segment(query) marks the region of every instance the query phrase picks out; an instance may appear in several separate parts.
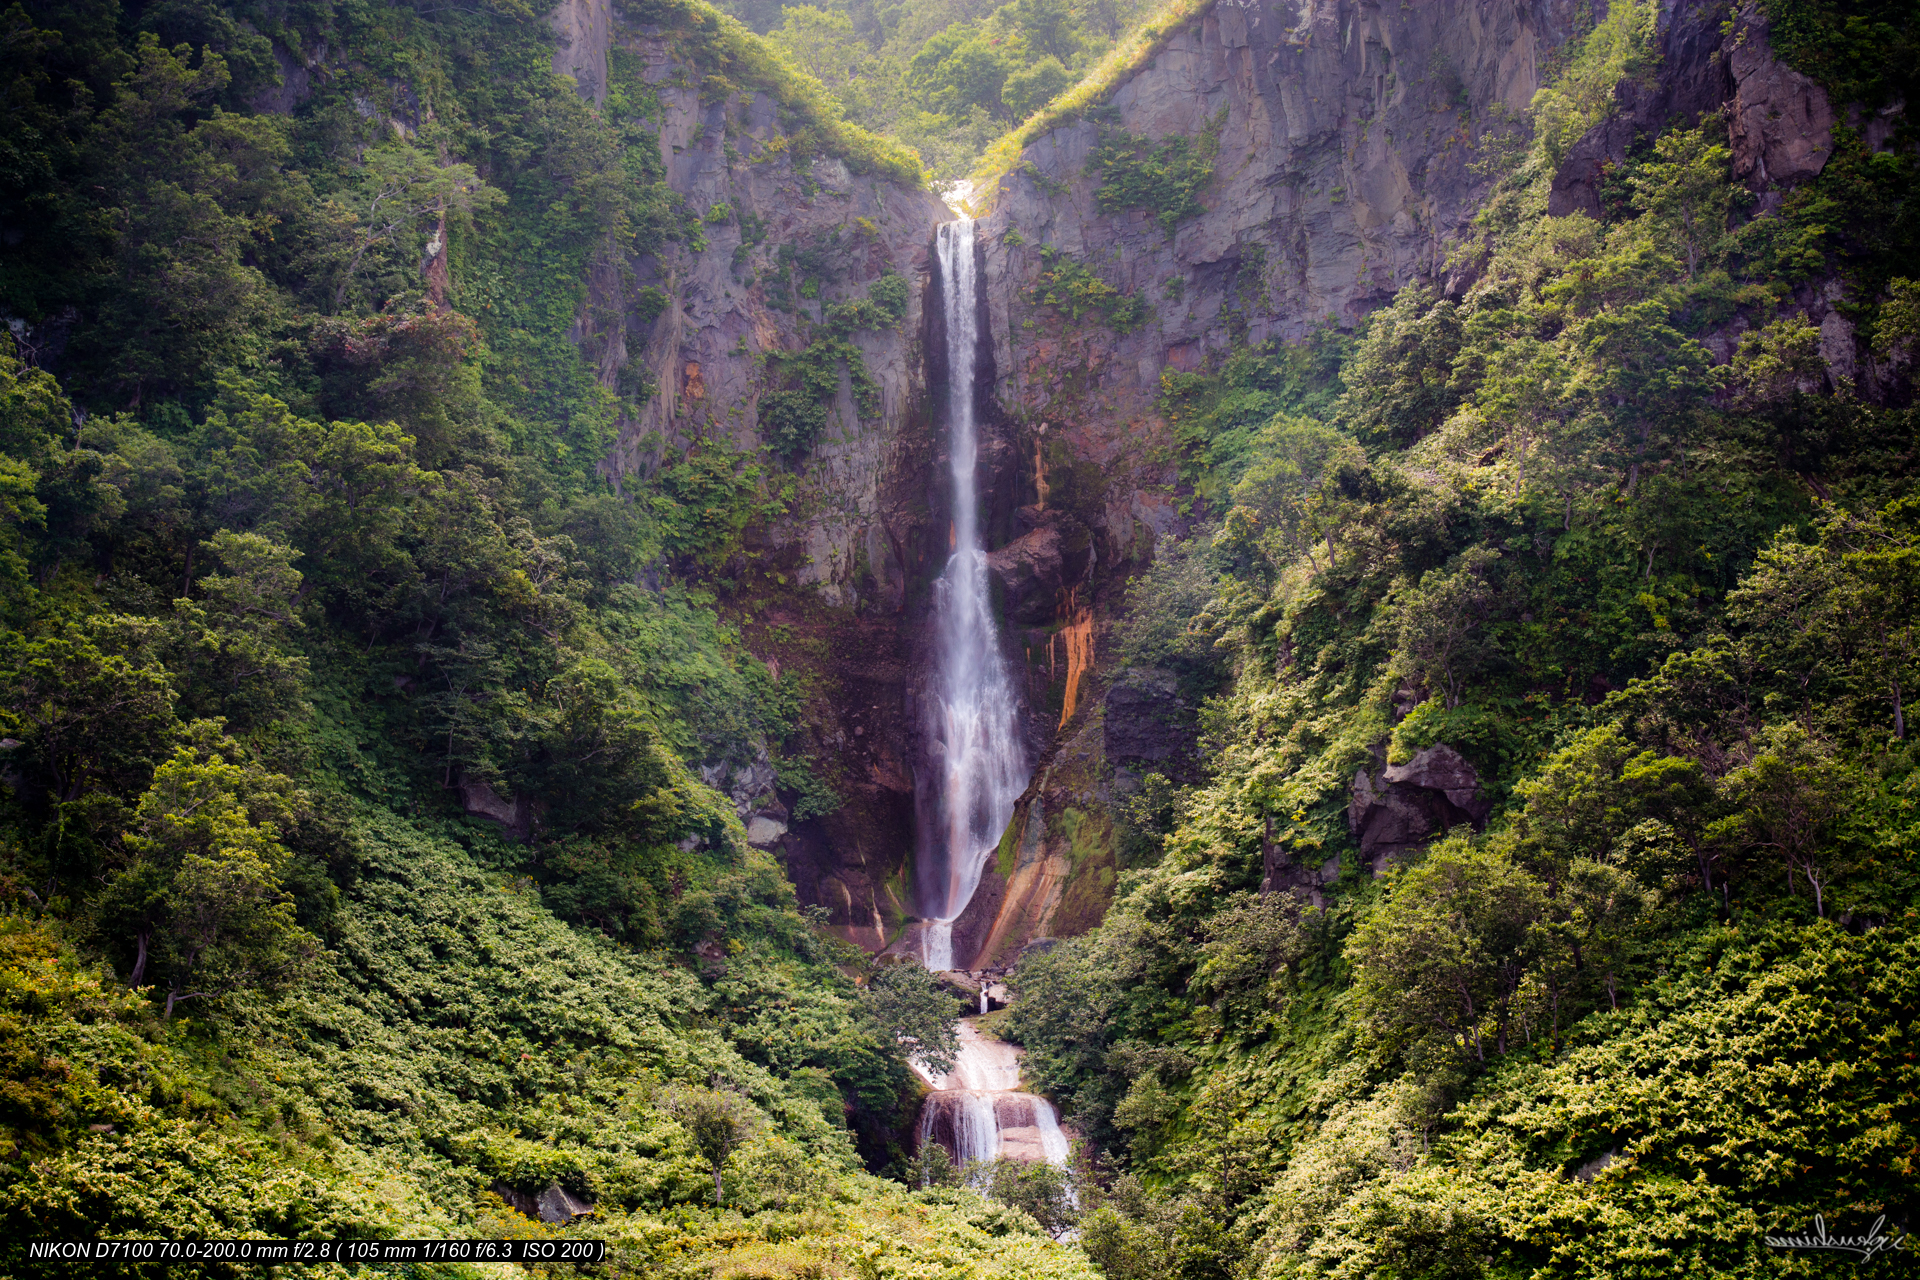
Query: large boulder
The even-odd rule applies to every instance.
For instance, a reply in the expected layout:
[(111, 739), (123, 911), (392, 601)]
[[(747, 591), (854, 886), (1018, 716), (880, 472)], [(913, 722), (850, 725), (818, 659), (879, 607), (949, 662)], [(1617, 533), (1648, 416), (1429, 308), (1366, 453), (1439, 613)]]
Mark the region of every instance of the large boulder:
[(1485, 798), (1476, 769), (1456, 750), (1447, 744), (1434, 744), (1400, 765), (1384, 764), (1384, 743), (1372, 765), (1357, 770), (1350, 789), (1349, 828), (1376, 875), (1382, 873), (1390, 863), (1417, 850), (1456, 825), (1482, 826), (1492, 806)]
[(1016, 623), (1043, 624), (1056, 620), (1063, 587), (1063, 549), (1060, 531), (1050, 525), (1035, 529), (987, 555), (988, 569), (999, 592), (1006, 617)]

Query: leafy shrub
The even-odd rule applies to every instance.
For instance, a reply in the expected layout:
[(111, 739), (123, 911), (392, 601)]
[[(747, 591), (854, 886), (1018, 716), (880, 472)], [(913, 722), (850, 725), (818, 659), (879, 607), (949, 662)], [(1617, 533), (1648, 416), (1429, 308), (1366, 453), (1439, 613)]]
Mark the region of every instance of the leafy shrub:
[(1088, 170), (1100, 174), (1103, 182), (1096, 194), (1097, 204), (1104, 212), (1138, 207), (1152, 212), (1163, 231), (1170, 235), (1181, 220), (1205, 211), (1196, 194), (1211, 181), (1225, 115), (1224, 108), (1198, 137), (1172, 136), (1157, 144), (1121, 130), (1106, 130), (1088, 162)]
[(1043, 265), (1028, 293), (1028, 299), (1033, 305), (1053, 307), (1075, 323), (1085, 315), (1095, 314), (1118, 334), (1129, 333), (1143, 325), (1149, 317), (1151, 308), (1136, 294), (1123, 294), (1083, 263), (1048, 245), (1040, 250)]

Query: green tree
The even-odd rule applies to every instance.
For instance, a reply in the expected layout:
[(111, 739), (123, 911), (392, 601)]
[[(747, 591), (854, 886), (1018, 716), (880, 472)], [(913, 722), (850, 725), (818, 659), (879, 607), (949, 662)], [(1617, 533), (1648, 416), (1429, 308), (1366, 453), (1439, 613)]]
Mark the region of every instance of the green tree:
[(53, 634), (32, 638), (10, 633), (5, 638), (5, 658), (0, 660), (0, 687), (11, 733), (20, 736), (48, 800), (56, 804), (76, 802), (94, 789), (124, 795), (143, 789), (172, 721), (176, 694), (169, 671), (152, 655), (159, 628), (148, 619), (96, 614), (83, 625), (70, 623)]
[(687, 1132), (697, 1152), (712, 1176), (717, 1206), (726, 1203), (722, 1175), (729, 1158), (764, 1125), (764, 1116), (744, 1097), (729, 1088), (682, 1088), (674, 1093), (669, 1103), (669, 1110)]
[(179, 599), (168, 622), (170, 668), (183, 681), (184, 716), (220, 715), (242, 728), (251, 729), (284, 719), (297, 710), (308, 672), (307, 659), (295, 650), (293, 636), (305, 626), (297, 611), (303, 575), (291, 566), (299, 552), (260, 534), (221, 530), (202, 546), (227, 573), (209, 575), (197, 581), (201, 600)]
[(1450, 709), (1460, 707), (1468, 681), (1494, 663), (1498, 651), (1484, 629), (1499, 604), (1499, 591), (1491, 579), (1500, 554), (1487, 546), (1473, 546), (1444, 567), (1430, 570), (1402, 598), (1397, 609), (1398, 643), (1393, 662), (1404, 673), (1445, 698)]
[(1496, 1053), (1505, 1054), (1517, 996), (1541, 945), (1536, 925), (1548, 915), (1544, 886), (1496, 846), (1451, 837), (1433, 846), (1420, 863), (1396, 875), (1385, 900), (1359, 923), (1349, 941), (1346, 954), (1355, 967), (1355, 996), (1366, 1020), (1388, 1033), (1440, 1033), (1478, 1061), (1485, 1062), (1485, 1037), (1491, 1035)]
[(961, 1006), (958, 998), (935, 977), (917, 964), (898, 964), (881, 967), (871, 978), (862, 993), (866, 1010), (886, 1040), (904, 1055), (932, 1072), (951, 1072), (958, 1050), (958, 1020)]
[(1792, 723), (1769, 725), (1755, 742), (1753, 758), (1720, 781), (1720, 792), (1735, 812), (1715, 823), (1710, 834), (1750, 849), (1771, 851), (1784, 862), (1789, 890), (1794, 892), (1794, 876), (1804, 876), (1811, 890), (1817, 915), (1824, 918), (1826, 892), (1847, 868), (1847, 853), (1830, 839), (1837, 820), (1845, 813), (1858, 787), (1850, 769), (1836, 759), (1830, 746), (1811, 736), (1801, 725)]
[(333, 307), (337, 312), (345, 307), (355, 277), (371, 252), (397, 246), (413, 235), (429, 215), (444, 220), (449, 213), (464, 217), (504, 202), (504, 194), (483, 182), (471, 164), (438, 161), (408, 142), (392, 140), (365, 153), (357, 182), (349, 197), (353, 219), (333, 295)]
[(218, 722), (197, 721), (186, 730), (188, 741), (155, 771), (153, 783), (139, 800), (122, 843), (126, 860), (90, 905), (95, 928), (133, 946), (129, 985), (143, 985), (150, 963), (164, 974), (166, 1018), (185, 1000), (217, 999), (238, 990), (274, 991), (292, 981), (315, 950), (315, 940), (295, 922), (293, 900), (281, 881), (291, 856), (279, 838), (304, 800), (288, 778), (239, 761), (244, 752), (220, 734)]
[(1315, 548), (1324, 543), (1327, 570), (1333, 567), (1338, 551), (1338, 534), (1354, 513), (1353, 480), (1368, 469), (1364, 451), (1343, 433), (1307, 419), (1279, 417), (1259, 435), (1255, 445), (1261, 457), (1232, 491), (1233, 505), (1219, 539), (1224, 547), (1247, 541), (1258, 546), (1272, 566), (1279, 570), (1303, 555), (1317, 574), (1324, 569)]
[(1063, 65), (1069, 63), (1080, 46), (1076, 16), (1068, 0), (1013, 0), (1002, 11), (1016, 27), (1029, 48)]
[(1036, 112), (1073, 83), (1073, 78), (1057, 57), (1047, 56), (1009, 73), (1002, 89), (1002, 96), (1014, 118), (1025, 118)]
[(1339, 420), (1366, 444), (1407, 447), (1435, 431), (1460, 404), (1463, 390), (1454, 370), (1467, 339), (1458, 304), (1417, 285), (1401, 290), (1390, 304), (1369, 316), (1365, 337), (1341, 372), (1347, 389), (1338, 406)]
[(1013, 68), (1012, 61), (979, 30), (965, 23), (956, 23), (930, 38), (908, 63), (906, 81), (930, 109), (950, 117), (963, 118), (975, 106), (1000, 119), (1008, 116), (1001, 90)]
[(1054, 1239), (1060, 1239), (1075, 1227), (1079, 1215), (1070, 1171), (1047, 1161), (1027, 1161), (1003, 1157), (995, 1159), (985, 1172), (986, 1191), (993, 1199), (1031, 1215)]
[(1666, 131), (1655, 141), (1653, 158), (1639, 165), (1631, 176), (1635, 206), (1652, 216), (1653, 227), (1675, 236), (1685, 248), (1687, 279), (1695, 277), (1703, 259), (1713, 256), (1726, 238), (1728, 222), (1738, 197), (1744, 194), (1730, 179), (1730, 151), (1726, 145), (1710, 141), (1704, 129)]

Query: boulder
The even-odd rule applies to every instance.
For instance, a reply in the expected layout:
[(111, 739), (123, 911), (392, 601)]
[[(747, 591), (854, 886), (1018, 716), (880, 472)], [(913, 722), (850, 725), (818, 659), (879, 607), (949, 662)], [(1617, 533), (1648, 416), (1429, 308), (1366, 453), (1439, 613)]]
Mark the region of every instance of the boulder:
[(1384, 779), (1388, 784), (1405, 783), (1417, 788), (1441, 792), (1455, 807), (1474, 816), (1476, 821), (1485, 816), (1487, 806), (1479, 797), (1479, 780), (1476, 771), (1457, 751), (1447, 744), (1436, 744), (1421, 751), (1404, 765), (1388, 765), (1384, 771)]
[(529, 1193), (513, 1187), (503, 1181), (497, 1181), (489, 1188), (509, 1205), (524, 1216), (552, 1224), (563, 1224), (575, 1217), (594, 1212), (594, 1203), (570, 1192), (556, 1182), (551, 1183), (544, 1189), (536, 1193)]
[(1734, 176), (1758, 192), (1772, 185), (1793, 186), (1819, 175), (1831, 151), (1834, 113), (1823, 88), (1775, 58), (1767, 40), (1767, 19), (1757, 5), (1742, 9), (1729, 42), (1728, 63), (1736, 87), (1727, 115)]
[(1062, 539), (1058, 529), (1050, 525), (1035, 529), (987, 556), (988, 569), (1001, 595), (1006, 617), (1011, 621), (1032, 624), (1045, 624), (1055, 619), (1063, 584), (1063, 562)]
[(1449, 744), (1434, 744), (1401, 765), (1384, 765), (1384, 743), (1377, 745), (1375, 764), (1357, 770), (1351, 785), (1348, 815), (1349, 828), (1376, 875), (1383, 873), (1388, 865), (1425, 846), (1430, 840), (1457, 825), (1481, 826), (1492, 807), (1483, 795), (1476, 769)]
[(539, 812), (544, 806), (525, 796), (501, 797), (489, 783), (468, 777), (464, 772), (459, 775), (454, 789), (460, 794), (463, 808), (469, 815), (484, 817), (499, 823), (510, 836), (523, 843), (529, 841), (539, 818)]

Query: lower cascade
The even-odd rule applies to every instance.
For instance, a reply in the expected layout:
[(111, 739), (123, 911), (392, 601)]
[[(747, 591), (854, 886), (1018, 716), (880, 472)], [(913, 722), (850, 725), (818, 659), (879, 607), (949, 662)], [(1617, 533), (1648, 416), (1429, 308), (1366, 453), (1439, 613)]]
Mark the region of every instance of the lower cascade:
[(1010, 1044), (982, 1037), (972, 1020), (962, 1020), (959, 1029), (960, 1049), (951, 1073), (921, 1073), (935, 1091), (924, 1101), (917, 1136), (921, 1148), (931, 1141), (947, 1149), (958, 1165), (1007, 1158), (1064, 1165), (1069, 1157), (1069, 1143), (1051, 1103), (1041, 1096), (1019, 1091), (1019, 1051)]

